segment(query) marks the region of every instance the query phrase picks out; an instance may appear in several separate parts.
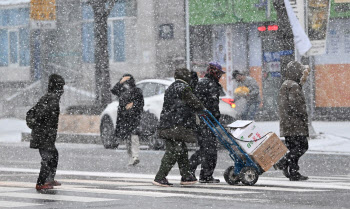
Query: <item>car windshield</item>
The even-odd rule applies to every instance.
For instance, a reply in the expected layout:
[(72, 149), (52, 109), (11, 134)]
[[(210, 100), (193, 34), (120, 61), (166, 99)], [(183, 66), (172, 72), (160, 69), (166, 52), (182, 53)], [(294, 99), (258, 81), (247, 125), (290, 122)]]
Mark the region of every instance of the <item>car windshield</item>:
[(145, 97), (149, 97), (158, 95), (163, 94), (165, 93), (166, 87), (165, 85), (157, 83), (153, 83), (149, 82), (151, 83), (144, 83), (137, 85), (143, 92), (143, 96)]

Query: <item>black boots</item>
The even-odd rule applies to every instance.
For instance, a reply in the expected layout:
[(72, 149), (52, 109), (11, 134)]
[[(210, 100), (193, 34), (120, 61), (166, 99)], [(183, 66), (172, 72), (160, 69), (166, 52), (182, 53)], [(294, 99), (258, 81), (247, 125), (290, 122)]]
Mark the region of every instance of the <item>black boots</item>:
[(289, 178), (291, 182), (292, 181), (305, 181), (309, 179), (307, 176), (305, 176), (301, 175), (298, 171), (297, 173), (293, 175), (291, 174)]

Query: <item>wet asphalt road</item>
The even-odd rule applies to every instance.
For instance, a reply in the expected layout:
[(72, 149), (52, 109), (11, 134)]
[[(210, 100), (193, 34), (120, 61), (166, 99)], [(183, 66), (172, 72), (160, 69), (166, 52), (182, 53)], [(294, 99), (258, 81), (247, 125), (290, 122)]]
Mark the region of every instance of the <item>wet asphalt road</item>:
[(214, 185), (198, 184), (188, 187), (179, 186), (179, 171), (176, 165), (169, 175), (169, 181), (175, 184), (173, 188), (161, 188), (150, 185), (159, 165), (164, 151), (141, 150), (140, 155), (141, 163), (135, 167), (127, 165), (127, 155), (125, 150), (107, 150), (97, 145), (57, 144), (60, 155), (57, 178), (64, 185), (46, 194), (38, 194), (34, 189), (38, 170), (40, 166), (40, 157), (37, 150), (28, 149), (28, 143), (20, 143), (12, 144), (0, 143), (0, 208), (10, 205), (22, 208), (133, 208), (196, 208), (231, 208), (235, 207), (246, 208), (349, 208), (350, 188), (350, 176), (349, 163), (350, 155), (308, 153), (300, 159), (301, 173), (310, 176), (310, 180), (305, 182), (291, 182), (282, 176), (281, 172), (272, 169), (261, 175), (256, 185), (250, 187), (239, 185), (232, 186), (225, 183), (222, 176), (226, 168), (232, 165), (232, 161), (225, 150), (219, 151), (218, 164), (214, 175), (222, 180), (221, 184)]

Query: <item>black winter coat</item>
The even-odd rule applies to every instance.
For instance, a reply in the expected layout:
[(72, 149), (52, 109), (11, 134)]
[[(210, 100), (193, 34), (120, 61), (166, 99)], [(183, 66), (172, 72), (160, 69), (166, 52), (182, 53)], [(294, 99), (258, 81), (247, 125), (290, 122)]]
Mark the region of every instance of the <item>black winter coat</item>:
[(285, 80), (282, 85), (279, 92), (279, 106), (280, 128), (280, 137), (291, 136), (309, 136), (309, 132), (308, 127), (309, 126), (307, 109), (306, 102), (300, 82), (300, 80), (303, 74), (303, 69), (299, 67), (288, 69), (285, 75)]
[(38, 149), (50, 149), (55, 147), (55, 143), (57, 135), (58, 124), (60, 111), (60, 107), (59, 105), (60, 97), (56, 94), (52, 93), (48, 93), (43, 96), (35, 106), (35, 113), (36, 123), (35, 128), (33, 128), (31, 134), (34, 142), (38, 143)]
[(204, 108), (200, 101), (195, 97), (189, 84), (182, 80), (177, 80), (169, 86), (165, 92), (163, 108), (160, 117), (160, 121), (157, 129), (172, 129), (179, 126), (191, 129), (196, 129), (196, 121), (195, 112), (203, 110)]
[(220, 116), (219, 103), (220, 92), (222, 88), (222, 87), (218, 81), (218, 80), (213, 77), (209, 74), (206, 74), (205, 78), (201, 79), (198, 83), (194, 93), (199, 99), (202, 102), (206, 109), (210, 111), (217, 120), (219, 120)]
[[(138, 88), (134, 85), (130, 85), (131, 89), (126, 89), (123, 85), (129, 82), (126, 82), (122, 84), (118, 83), (112, 88), (111, 92), (119, 98), (119, 104), (117, 116), (116, 127), (115, 134), (116, 132), (116, 137), (124, 139), (128, 137), (132, 133), (137, 134), (135, 129), (139, 126), (142, 112), (143, 112), (144, 100), (142, 90)], [(132, 108), (128, 110), (126, 109), (126, 105), (133, 102)]]

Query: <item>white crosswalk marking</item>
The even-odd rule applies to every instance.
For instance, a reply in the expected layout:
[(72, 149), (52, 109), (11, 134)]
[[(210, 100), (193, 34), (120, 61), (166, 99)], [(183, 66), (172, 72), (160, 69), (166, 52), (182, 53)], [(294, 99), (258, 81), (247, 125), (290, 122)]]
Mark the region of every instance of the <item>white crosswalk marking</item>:
[(1, 201), (0, 199), (0, 208), (9, 208), (24, 207), (35, 206), (39, 206), (42, 204), (28, 203), (19, 202), (9, 201)]
[(117, 199), (98, 198), (90, 197), (66, 196), (68, 195), (64, 195), (48, 194), (26, 193), (16, 192), (17, 193), (11, 192), (7, 193), (0, 193), (0, 197), (11, 197), (20, 198), (39, 199), (61, 201), (65, 201), (84, 202), (93, 202), (112, 201)]
[[(347, 193), (350, 189), (350, 175), (328, 176), (310, 176), (309, 181), (299, 182), (292, 182), (284, 177), (272, 177), (260, 176), (258, 182), (253, 186), (246, 186), (241, 184), (235, 185), (227, 185), (223, 178), (219, 178), (222, 182), (218, 184), (197, 184), (189, 186), (180, 186), (180, 176), (168, 176), (169, 182), (174, 183), (174, 187), (159, 187), (152, 185), (154, 176), (149, 174), (98, 172), (62, 171), (56, 179), (64, 184), (52, 190), (53, 194), (39, 194), (35, 192), (35, 183), (16, 181), (2, 181), (0, 176), (0, 208), (31, 207), (42, 204), (47, 204), (52, 201), (75, 202), (74, 204), (109, 202), (113, 205), (115, 201), (119, 201), (123, 199), (128, 199), (128, 196), (150, 198), (176, 198), (217, 200), (264, 203), (269, 203), (274, 200), (270, 198), (266, 198), (275, 192), (288, 194), (289, 193), (301, 193), (302, 195), (310, 193), (315, 194), (316, 192), (322, 195), (331, 192), (338, 192), (343, 190)], [(17, 173), (25, 173), (21, 175), (26, 177), (26, 172), (33, 173), (34, 169), (22, 169), (11, 172)], [(9, 168), (4, 169), (0, 167), (0, 171), (3, 169), (8, 171), (13, 169)]]
[(28, 188), (20, 188), (6, 187), (1, 187), (0, 185), (0, 192), (14, 192), (19, 191), (28, 190)]

